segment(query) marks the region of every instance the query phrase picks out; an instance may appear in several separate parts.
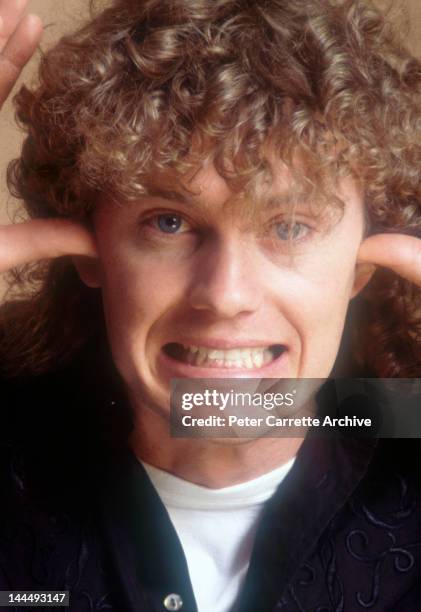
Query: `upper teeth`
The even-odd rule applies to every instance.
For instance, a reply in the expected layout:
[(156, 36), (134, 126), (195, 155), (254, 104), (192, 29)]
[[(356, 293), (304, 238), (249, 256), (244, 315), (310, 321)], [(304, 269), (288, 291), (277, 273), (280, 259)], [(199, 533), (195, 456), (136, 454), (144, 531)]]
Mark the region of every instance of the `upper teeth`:
[(270, 361), (273, 357), (271, 351), (266, 347), (238, 348), (225, 350), (194, 346), (184, 346), (187, 352), (187, 360), (190, 364), (199, 366), (205, 364), (210, 367), (243, 368), (259, 368)]

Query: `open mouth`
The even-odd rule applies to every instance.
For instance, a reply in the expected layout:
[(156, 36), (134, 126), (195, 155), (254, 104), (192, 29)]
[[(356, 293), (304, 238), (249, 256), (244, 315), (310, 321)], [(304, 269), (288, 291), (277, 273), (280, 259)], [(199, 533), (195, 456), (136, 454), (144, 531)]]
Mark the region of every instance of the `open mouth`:
[(224, 350), (198, 346), (188, 346), (178, 343), (169, 343), (162, 348), (166, 355), (180, 362), (193, 366), (205, 368), (248, 369), (259, 369), (269, 364), (279, 357), (286, 349), (285, 345), (276, 344), (265, 347), (245, 347), (229, 349)]

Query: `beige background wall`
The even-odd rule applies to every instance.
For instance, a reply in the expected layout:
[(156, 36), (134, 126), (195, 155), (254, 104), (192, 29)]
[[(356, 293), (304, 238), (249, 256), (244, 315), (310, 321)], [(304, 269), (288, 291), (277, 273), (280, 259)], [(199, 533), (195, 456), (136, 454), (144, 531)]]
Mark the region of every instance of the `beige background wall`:
[[(71, 30), (85, 19), (88, 13), (88, 6), (89, 0), (29, 0), (28, 11), (39, 14), (47, 27), (43, 37), (42, 47), (48, 47), (61, 35), (65, 32)], [(9, 100), (4, 107), (0, 116), (0, 222), (6, 222), (9, 215), (15, 210), (17, 203), (8, 196), (5, 186), (5, 171), (9, 160), (18, 155), (22, 136), (14, 125), (12, 105)], [(410, 18), (411, 30), (409, 34), (409, 43), (415, 53), (421, 56), (421, 0), (402, 0)], [(31, 79), (37, 64), (36, 56), (25, 69), (20, 80), (26, 82)], [(388, 4), (390, 0), (376, 0), (381, 4)]]

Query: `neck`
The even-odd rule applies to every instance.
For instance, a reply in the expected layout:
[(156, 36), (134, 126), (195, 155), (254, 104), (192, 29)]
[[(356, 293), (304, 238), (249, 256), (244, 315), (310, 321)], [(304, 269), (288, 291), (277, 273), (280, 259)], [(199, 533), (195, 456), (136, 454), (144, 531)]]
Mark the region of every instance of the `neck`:
[(130, 447), (139, 459), (188, 481), (211, 488), (220, 488), (237, 484), (256, 478), (280, 466), (295, 456), (304, 439), (300, 438), (277, 438), (237, 439), (209, 439), (197, 438), (187, 439), (170, 437), (168, 418), (149, 409), (136, 407), (134, 428), (129, 439)]

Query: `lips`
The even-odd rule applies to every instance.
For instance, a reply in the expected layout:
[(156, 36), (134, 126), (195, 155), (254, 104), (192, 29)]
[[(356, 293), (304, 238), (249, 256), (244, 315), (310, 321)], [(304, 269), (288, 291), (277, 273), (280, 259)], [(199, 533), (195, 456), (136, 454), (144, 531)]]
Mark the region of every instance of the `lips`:
[(224, 348), (224, 349), (205, 346), (189, 345), (174, 342), (167, 344), (163, 347), (163, 351), (167, 356), (176, 361), (191, 366), (201, 368), (210, 368), (232, 370), (254, 370), (262, 368), (268, 365), (277, 359), (287, 348), (283, 345), (279, 344), (263, 346)]

